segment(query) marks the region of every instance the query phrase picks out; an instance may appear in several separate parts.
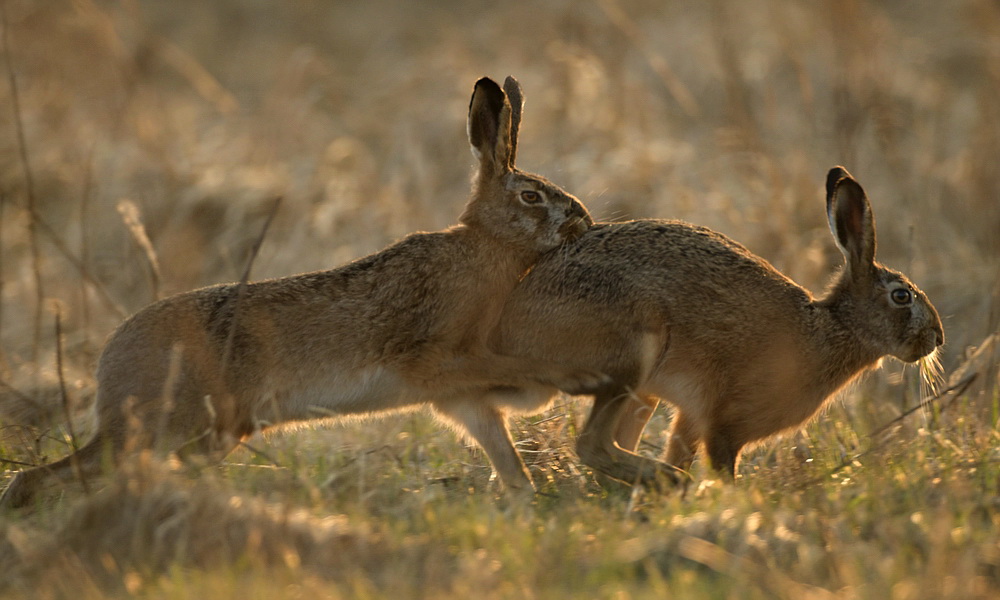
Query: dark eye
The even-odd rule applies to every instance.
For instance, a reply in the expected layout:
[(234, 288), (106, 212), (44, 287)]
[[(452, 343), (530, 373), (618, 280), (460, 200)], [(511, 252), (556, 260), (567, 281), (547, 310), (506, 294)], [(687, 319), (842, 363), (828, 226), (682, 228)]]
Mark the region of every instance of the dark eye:
[(903, 288), (898, 288), (891, 291), (890, 296), (893, 302), (899, 305), (904, 305), (909, 304), (912, 300), (912, 294), (910, 290)]
[(527, 204), (537, 204), (542, 202), (542, 197), (540, 193), (536, 191), (530, 190), (525, 190), (520, 193), (521, 201)]

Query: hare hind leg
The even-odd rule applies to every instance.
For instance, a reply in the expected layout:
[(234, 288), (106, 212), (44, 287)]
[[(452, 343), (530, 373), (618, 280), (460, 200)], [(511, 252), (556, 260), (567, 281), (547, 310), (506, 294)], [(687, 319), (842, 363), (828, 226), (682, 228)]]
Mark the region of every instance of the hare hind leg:
[(626, 390), (613, 388), (604, 390), (596, 395), (592, 409), (584, 428), (577, 441), (578, 454), (583, 462), (600, 473), (628, 483), (639, 483), (659, 487), (664, 484), (675, 485), (680, 482), (678, 470), (669, 464), (640, 456), (621, 447), (615, 439), (623, 413), (630, 404), (631, 394)]
[(0, 498), (0, 511), (23, 507), (31, 502), (42, 485), (50, 478), (66, 483), (77, 477), (85, 479), (98, 475), (101, 467), (101, 460), (106, 450), (115, 455), (120, 447), (120, 440), (111, 439), (99, 432), (93, 439), (73, 453), (51, 464), (31, 468), (17, 473)]

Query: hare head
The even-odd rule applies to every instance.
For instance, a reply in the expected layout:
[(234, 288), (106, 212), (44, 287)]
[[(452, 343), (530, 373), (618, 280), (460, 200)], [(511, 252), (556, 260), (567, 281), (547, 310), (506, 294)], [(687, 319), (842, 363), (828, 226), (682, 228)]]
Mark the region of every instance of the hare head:
[(515, 161), (523, 98), (519, 83), (512, 77), (506, 77), (503, 89), (491, 79), (483, 78), (476, 82), (470, 104), (467, 129), (472, 151), (479, 163), (473, 195), (460, 220), (465, 226), (478, 229), (507, 243), (522, 246), (535, 252), (543, 252), (556, 247), (565, 241), (579, 237), (593, 222), (585, 207), (574, 197), (541, 176), (521, 171), (515, 167)]
[(937, 312), (924, 293), (900, 273), (875, 262), (876, 242), (875, 221), (869, 201), (863, 189), (845, 168), (837, 166), (829, 171), (826, 183), (827, 214), (834, 238), (845, 258), (845, 264), (826, 299), (826, 304), (838, 308), (836, 312), (855, 323), (854, 330), (862, 343), (879, 356), (890, 355), (905, 362), (914, 362), (935, 352), (944, 342), (943, 329)]

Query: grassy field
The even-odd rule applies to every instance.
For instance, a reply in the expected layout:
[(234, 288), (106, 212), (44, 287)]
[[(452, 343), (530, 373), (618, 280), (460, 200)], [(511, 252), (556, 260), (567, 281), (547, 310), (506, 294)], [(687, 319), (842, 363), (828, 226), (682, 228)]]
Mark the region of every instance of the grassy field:
[[(576, 193), (600, 220), (669, 216), (707, 225), (735, 238), (817, 293), (841, 259), (826, 226), (821, 185), (827, 168), (843, 163), (868, 190), (878, 222), (880, 260), (909, 274), (937, 305), (946, 329), (944, 395), (933, 396), (914, 369), (889, 360), (798, 434), (771, 441), (745, 456), (735, 485), (723, 484), (696, 461), (694, 482), (683, 492), (656, 494), (600, 481), (574, 457), (572, 440), (588, 409), (587, 400), (566, 398), (545, 414), (514, 421), (515, 434), (541, 493), (532, 507), (508, 506), (485, 458), (423, 412), (276, 433), (234, 453), (222, 465), (198, 468), (139, 457), (101, 480), (48, 489), (36, 507), (0, 517), (0, 595), (30, 598), (610, 598), (855, 598), (885, 600), (1000, 598), (1000, 347), (1000, 230), (1000, 5), (991, 0), (846, 2), (590, 0), (583, 2), (430, 2), (5, 0), (0, 111), (0, 486), (21, 466), (54, 460), (88, 431), (95, 362), (105, 337), (120, 320), (158, 297), (239, 277), (275, 197), (284, 199), (253, 266), (255, 279), (331, 267), (378, 249), (411, 231), (440, 229), (458, 220), (473, 167), (464, 131), (471, 84), (481, 75), (519, 77), (527, 95), (518, 163)], [(656, 456), (671, 414), (662, 407), (651, 423), (641, 450)]]

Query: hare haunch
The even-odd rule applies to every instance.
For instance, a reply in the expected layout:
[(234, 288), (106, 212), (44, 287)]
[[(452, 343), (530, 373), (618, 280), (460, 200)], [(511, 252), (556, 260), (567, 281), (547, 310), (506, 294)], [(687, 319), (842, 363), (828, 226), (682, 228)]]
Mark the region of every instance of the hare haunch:
[(519, 84), (509, 77), (502, 88), (486, 77), (476, 82), (469, 109), (468, 136), (479, 165), (471, 196), (458, 225), (441, 232), (413, 234), (377, 253), (332, 270), (251, 283), (218, 285), (174, 296), (148, 306), (122, 324), (109, 339), (97, 366), (97, 433), (71, 457), (18, 473), (0, 501), (7, 508), (24, 505), (47, 476), (68, 480), (77, 464), (86, 475), (95, 472), (105, 451), (118, 458), (126, 446), (222, 457), (253, 432), (283, 423), (342, 415), (362, 415), (427, 403), (480, 443), (491, 457), (511, 444), (507, 430), (495, 428), (495, 415), (480, 404), (472, 390), (495, 386), (545, 383), (571, 392), (591, 391), (606, 378), (591, 370), (571, 371), (549, 364), (492, 353), (484, 344), (499, 317), (505, 299), (541, 254), (581, 235), (593, 223), (585, 208), (572, 196), (541, 177), (514, 168), (522, 101)]
[[(714, 468), (733, 477), (739, 453), (746, 445), (802, 425), (832, 396), (863, 372), (876, 367), (886, 355), (911, 363), (934, 352), (945, 340), (938, 314), (925, 295), (903, 275), (875, 262), (875, 220), (864, 190), (843, 167), (830, 170), (826, 183), (828, 221), (846, 262), (821, 298), (816, 298), (741, 245), (712, 230), (677, 221), (651, 220), (596, 225), (579, 239), (542, 258), (510, 297), (490, 346), (497, 352), (555, 362), (565, 367), (606, 372), (614, 382), (600, 389), (577, 443), (580, 460), (600, 472), (626, 482), (677, 481), (678, 470), (687, 470), (702, 443)], [(634, 454), (643, 429), (661, 398), (676, 406), (665, 463)], [(537, 385), (516, 390), (496, 389), (484, 395), (482, 402), (518, 403), (525, 412), (541, 409), (556, 392)], [(514, 488), (531, 485), (522, 464), (509, 464), (501, 477)]]

